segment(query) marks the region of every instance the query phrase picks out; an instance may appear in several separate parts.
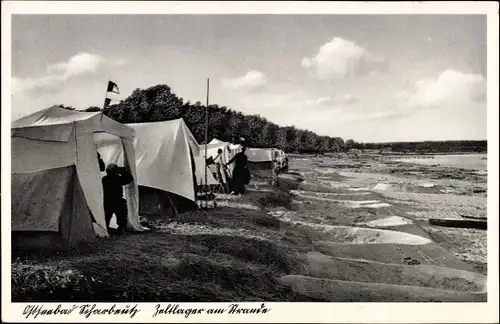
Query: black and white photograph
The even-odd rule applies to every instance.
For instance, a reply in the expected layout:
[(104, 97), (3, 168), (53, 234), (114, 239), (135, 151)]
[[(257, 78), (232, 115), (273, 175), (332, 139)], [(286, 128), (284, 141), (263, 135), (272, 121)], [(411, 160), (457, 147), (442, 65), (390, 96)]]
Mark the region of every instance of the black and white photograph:
[[(320, 8), (320, 2), (312, 2), (315, 11), (288, 12), (283, 7), (299, 8), (292, 2), (262, 3), (264, 10), (226, 12), (223, 2), (197, 4), (212, 11), (189, 12), (162, 2), (144, 2), (145, 12), (129, 10), (134, 3), (102, 1), (108, 11), (88, 2), (90, 12), (76, 10), (76, 4), (60, 4), (60, 12), (48, 10), (58, 4), (49, 2), (37, 12), (11, 12), (6, 23), (10, 31), (7, 46), (2, 39), (2, 282), (10, 284), (1, 297), (18, 306), (16, 315), (23, 321), (50, 320), (49, 314), (78, 315), (77, 320), (112, 320), (123, 321), (140, 319), (155, 321), (215, 321), (217, 315), (231, 316), (228, 321), (265, 321), (269, 312), (275, 320), (287, 314), (279, 305), (287, 305), (292, 313), (299, 305), (341, 305), (394, 303), (382, 312), (406, 303), (421, 305), (459, 303), (456, 309), (478, 304), (477, 322), (498, 322), (498, 312), (485, 307), (498, 299), (498, 171), (498, 29), (491, 35), (492, 24), (498, 28), (498, 2), (469, 2), (470, 11), (453, 10), (453, 4), (442, 3), (443, 12), (390, 12), (390, 2), (370, 7), (373, 13), (348, 11)], [(313, 314), (317, 321), (336, 321), (333, 313)], [(455, 314), (444, 311), (436, 319)], [(140, 308), (150, 302), (151, 312)]]

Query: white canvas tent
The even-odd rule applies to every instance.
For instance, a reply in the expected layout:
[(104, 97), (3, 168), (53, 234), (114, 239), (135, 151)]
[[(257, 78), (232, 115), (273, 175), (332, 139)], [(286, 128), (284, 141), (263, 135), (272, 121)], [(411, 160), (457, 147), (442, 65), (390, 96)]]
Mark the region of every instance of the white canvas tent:
[(274, 160), (274, 148), (247, 148), (246, 154), (248, 157), (248, 162), (251, 174), (260, 177), (266, 178), (270, 178), (273, 176)]
[[(273, 164), (275, 160), (275, 151), (279, 150), (272, 148), (247, 148), (245, 154), (247, 155), (251, 174), (256, 176), (269, 178), (273, 176)], [(207, 158), (211, 157), (215, 158), (217, 154), (217, 149), (223, 149), (223, 151), (227, 162), (228, 161), (241, 150), (241, 145), (222, 141), (216, 138), (214, 138), (207, 146)], [(230, 171), (232, 171), (232, 166), (230, 166)], [(204, 147), (202, 151), (204, 155)]]
[[(200, 146), (201, 153), (202, 154), (195, 157), (196, 171), (196, 181), (198, 186), (201, 186), (202, 183), (205, 184), (205, 176), (204, 169), (205, 165), (204, 158), (204, 145)], [(218, 185), (218, 181), (214, 178), (213, 174), (214, 170), (209, 166), (208, 165), (207, 174), (207, 184), (210, 186), (214, 185)]]
[(248, 157), (249, 162), (272, 162), (274, 159), (274, 149), (272, 148), (249, 148), (246, 150), (246, 154)]
[[(237, 153), (241, 151), (241, 144), (234, 144), (227, 142), (222, 141), (215, 138), (207, 145), (208, 151), (207, 157), (215, 157), (219, 148), (223, 149), (224, 154), (226, 154), (227, 162), (231, 158)], [(274, 151), (278, 151), (277, 149), (269, 148), (247, 148), (246, 153), (250, 162), (268, 162), (273, 161), (274, 155)]]
[(134, 141), (134, 146), (136, 154), (136, 160), (138, 180), (139, 185), (157, 189), (172, 193), (196, 202), (196, 197), (195, 180), (196, 176), (195, 157), (199, 155), (199, 145), (182, 118), (175, 120), (158, 122), (129, 124), (127, 125), (136, 131), (136, 137)]
[[(241, 145), (222, 141), (215, 138), (207, 145), (207, 158), (211, 158), (209, 157), (216, 158), (218, 149), (222, 149), (226, 159), (226, 161), (228, 161), (235, 155), (239, 152), (241, 151)], [(204, 147), (202, 144), (202, 154), (204, 154)]]
[[(97, 148), (106, 164), (120, 161), (130, 169), (135, 180), (135, 158), (132, 142), (135, 132), (130, 128), (96, 112), (79, 112), (57, 107), (51, 107), (13, 122), (11, 130), (12, 152), (12, 231), (56, 233), (63, 236), (64, 241), (71, 243), (89, 239), (93, 236), (107, 236), (103, 205), (103, 194), (101, 178), (97, 157)], [(128, 228), (139, 231), (147, 230), (138, 223), (138, 196), (137, 183), (134, 181), (123, 188), (128, 207)]]
[[(241, 146), (227, 142), (222, 141), (215, 138), (207, 145), (207, 159), (216, 157), (218, 149), (222, 149), (225, 160), (228, 161), (236, 154), (241, 151)], [(205, 158), (205, 145), (200, 145), (199, 155), (196, 159), (198, 168), (197, 175), (198, 183), (200, 186), (200, 179), (205, 180), (204, 176)], [(215, 167), (212, 165), (208, 167), (207, 177), (208, 185), (217, 185), (218, 181), (211, 175), (215, 172)], [(230, 173), (232, 170), (231, 166), (229, 166)]]
[(211, 144), (226, 144), (226, 142), (224, 142), (216, 138), (213, 139), (213, 140), (208, 143)]

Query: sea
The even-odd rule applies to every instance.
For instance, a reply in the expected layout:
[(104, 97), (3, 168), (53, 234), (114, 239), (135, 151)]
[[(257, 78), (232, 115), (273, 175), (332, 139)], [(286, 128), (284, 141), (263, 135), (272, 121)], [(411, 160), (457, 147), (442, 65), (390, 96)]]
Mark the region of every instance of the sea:
[(408, 158), (398, 159), (398, 161), (426, 165), (438, 165), (448, 167), (462, 168), (465, 169), (483, 171), (487, 171), (487, 154), (465, 154), (463, 155), (433, 155), (433, 158), (427, 159)]

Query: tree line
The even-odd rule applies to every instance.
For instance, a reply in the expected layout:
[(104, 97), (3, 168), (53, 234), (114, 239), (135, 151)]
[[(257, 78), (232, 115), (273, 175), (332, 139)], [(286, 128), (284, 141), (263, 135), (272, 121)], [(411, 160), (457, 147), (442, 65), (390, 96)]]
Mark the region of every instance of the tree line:
[(358, 143), (351, 140), (347, 140), (345, 146), (346, 149), (374, 150), (385, 151), (389, 151), (401, 153), (442, 153), (465, 152), (483, 153), (487, 152), (487, 140), (467, 140), (445, 141), (434, 141), (412, 142), (400, 142), (378, 143)]
[[(209, 115), (209, 139), (217, 138), (223, 141), (236, 142), (242, 136), (249, 147), (272, 147), (281, 149), (287, 152), (312, 153), (337, 152), (344, 150), (344, 140), (339, 137), (320, 136), (311, 131), (297, 128), (293, 126), (281, 127), (258, 115), (247, 115), (213, 103), (208, 107)], [(192, 103), (184, 100), (173, 93), (168, 85), (158, 85), (145, 89), (137, 89), (127, 98), (119, 103), (108, 106), (102, 111), (105, 115), (122, 123), (135, 123), (161, 121), (183, 118), (185, 122), (199, 143), (204, 143), (205, 120), (206, 106), (199, 102)], [(90, 107), (85, 111), (98, 111), (99, 107)]]
[[(353, 149), (368, 150), (390, 151), (404, 153), (414, 152), (423, 153), (469, 152), (487, 152), (487, 141), (436, 141), (414, 142), (364, 143), (359, 143), (351, 139), (345, 141), (340, 137), (320, 136), (311, 131), (297, 128), (293, 126), (279, 126), (258, 115), (246, 115), (242, 113), (216, 104), (208, 106), (209, 114), (209, 139), (214, 138), (230, 142), (237, 142), (240, 137), (244, 138), (249, 147), (272, 147), (281, 149), (286, 152), (309, 153), (342, 152)], [(122, 123), (136, 123), (162, 121), (183, 118), (185, 122), (199, 143), (204, 143), (205, 119), (206, 106), (199, 102), (191, 103), (173, 93), (168, 85), (157, 85), (146, 89), (137, 89), (126, 99), (103, 109), (103, 113), (109, 117)], [(99, 107), (93, 106), (83, 111), (102, 111)], [(74, 110), (74, 107), (59, 106)]]

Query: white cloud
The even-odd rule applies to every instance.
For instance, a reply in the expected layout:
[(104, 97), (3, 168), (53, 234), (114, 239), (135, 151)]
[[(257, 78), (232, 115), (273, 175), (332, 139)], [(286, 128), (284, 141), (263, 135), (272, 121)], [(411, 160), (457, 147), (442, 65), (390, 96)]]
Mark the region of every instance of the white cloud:
[(311, 61), (307, 58), (303, 58), (303, 61), (302, 59), (301, 65), (302, 67), (307, 69), (311, 67)]
[(358, 100), (357, 98), (348, 93), (345, 94), (337, 95), (333, 97), (331, 96), (325, 96), (319, 97), (316, 99), (307, 99), (305, 102), (307, 105), (312, 106), (339, 105), (341, 106), (344, 105), (349, 105), (357, 102)]
[(222, 85), (226, 88), (235, 90), (238, 89), (252, 89), (260, 87), (267, 83), (267, 78), (265, 74), (258, 71), (252, 70), (242, 76), (235, 78), (229, 78), (222, 80)]
[(321, 97), (317, 99), (315, 103), (319, 105), (320, 104), (324, 104), (332, 102), (332, 98), (329, 96), (325, 97)]
[[(91, 74), (96, 72), (98, 68), (102, 66), (106, 61), (105, 59), (98, 55), (86, 53), (79, 53), (69, 58), (66, 62), (57, 63), (48, 66), (46, 75), (42, 76), (22, 78), (12, 77), (12, 92), (14, 95), (18, 95), (36, 88), (47, 88), (54, 87), (71, 78), (87, 74)], [(121, 61), (117, 61), (113, 64), (121, 63)]]
[(95, 72), (99, 66), (103, 64), (105, 61), (103, 58), (97, 55), (86, 53), (78, 53), (70, 58), (67, 62), (58, 63), (48, 67), (48, 73), (56, 73), (57, 75), (61, 75), (66, 79), (71, 78), (69, 77)]
[(262, 109), (289, 109), (292, 107), (298, 107), (306, 102), (304, 94), (297, 92), (293, 92), (265, 91), (263, 92), (256, 92), (242, 97), (238, 99), (245, 110), (250, 113), (258, 113)]
[(358, 98), (357, 98), (353, 96), (349, 93), (345, 93), (347, 94), (337, 95), (334, 99), (335, 103), (346, 105), (348, 104), (352, 104), (358, 101)]
[(301, 66), (306, 69), (312, 70), (311, 73), (319, 79), (336, 79), (358, 74), (367, 74), (384, 64), (384, 60), (360, 46), (351, 41), (343, 39), (339, 37), (334, 37), (332, 41), (326, 43), (320, 47), (318, 52), (314, 57), (308, 58), (304, 58), (301, 63)]
[(417, 81), (414, 87), (411, 91), (405, 91), (398, 94), (397, 98), (410, 107), (435, 108), (443, 108), (464, 107), (468, 105), (484, 101), (486, 96), (486, 79), (481, 74), (469, 74), (453, 70), (445, 70), (435, 79), (426, 79)]
[(371, 112), (360, 114), (353, 114), (345, 116), (345, 121), (366, 121), (385, 120), (402, 118), (410, 116), (409, 111), (401, 109), (395, 109), (397, 110), (379, 111)]
[(36, 88), (38, 87), (42, 88), (46, 88), (64, 80), (64, 78), (60, 76), (54, 75), (49, 75), (47, 76), (31, 78), (22, 78), (12, 77), (11, 82), (12, 82), (11, 87), (11, 91), (13, 95), (18, 95)]

